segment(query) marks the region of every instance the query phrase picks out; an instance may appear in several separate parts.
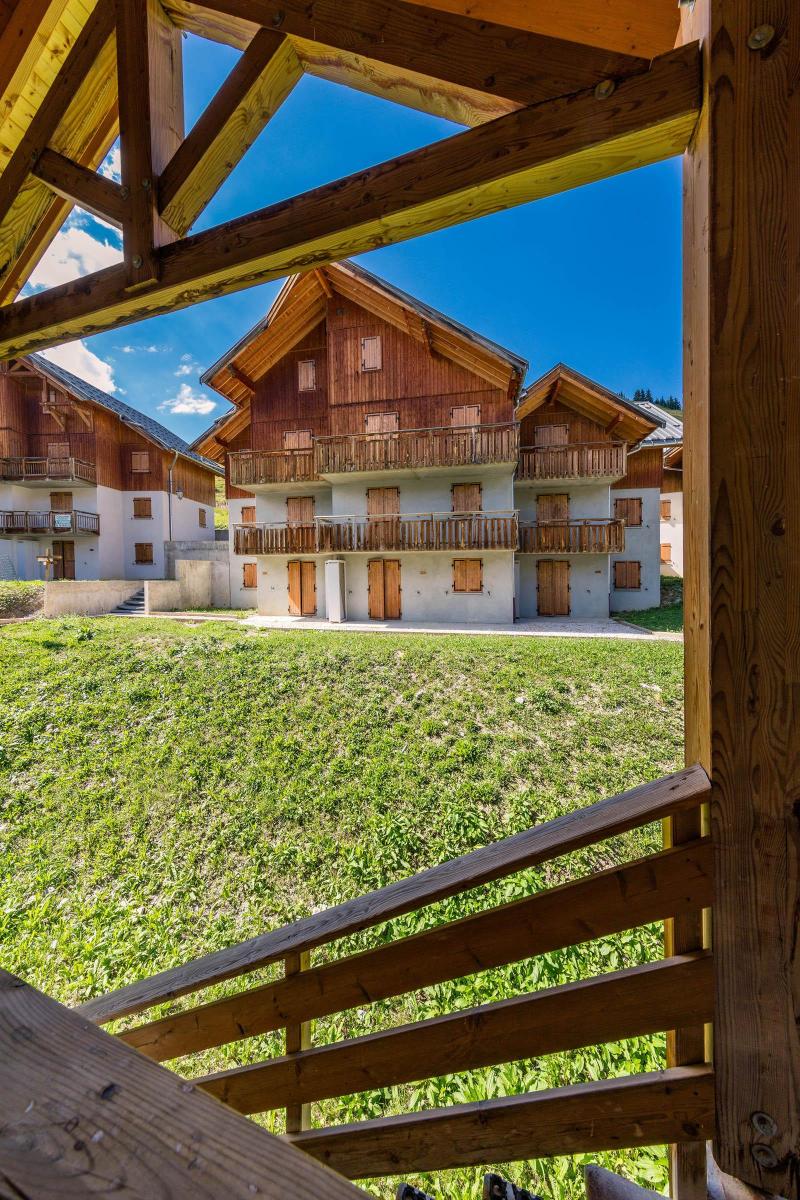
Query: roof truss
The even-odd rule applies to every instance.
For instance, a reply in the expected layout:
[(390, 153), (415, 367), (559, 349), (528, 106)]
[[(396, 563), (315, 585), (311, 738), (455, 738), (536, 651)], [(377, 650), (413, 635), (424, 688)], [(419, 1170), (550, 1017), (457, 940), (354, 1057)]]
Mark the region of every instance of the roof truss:
[[(175, 0), (163, 7), (161, 0), (99, 0), (54, 72), (52, 84), (15, 144), (0, 176), (0, 327), (0, 355), (13, 356), (296, 272), (664, 158), (685, 149), (700, 105), (699, 54), (694, 46), (671, 52), (653, 62), (634, 56), (396, 0), (206, 0), (202, 6)], [(305, 69), (435, 111), (446, 110), (474, 128), (439, 143), (189, 238), (185, 236), (227, 175), (290, 92)], [(8, 305), (73, 202), (122, 227), (125, 263)], [(184, 23), (218, 21), (223, 40), (242, 39), (244, 54), (187, 137), (182, 129), (182, 69), (178, 14)], [(95, 170), (116, 129), (118, 95), (123, 184), (103, 179)]]

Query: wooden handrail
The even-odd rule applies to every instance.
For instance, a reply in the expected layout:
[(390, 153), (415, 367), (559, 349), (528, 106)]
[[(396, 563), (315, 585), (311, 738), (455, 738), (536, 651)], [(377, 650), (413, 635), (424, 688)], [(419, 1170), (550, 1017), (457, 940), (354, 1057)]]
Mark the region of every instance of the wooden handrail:
[(319, 516), (307, 523), (255, 522), (233, 525), (234, 552), (238, 554), (274, 554), (372, 552), (378, 550), (419, 551), (434, 550), (513, 550), (517, 548), (517, 513), (512, 510), (473, 512), (417, 513), (367, 516), (363, 514), (353, 515)]
[(96, 468), (94, 464), (73, 456), (55, 457), (34, 457), (18, 456), (3, 459), (2, 473), (6, 478), (26, 480), (31, 479), (79, 479), (92, 483), (96, 482)]
[(563, 445), (541, 446), (521, 446), (517, 476), (518, 480), (537, 480), (583, 478), (620, 478), (625, 474), (628, 448), (626, 443), (569, 443)]
[(65, 533), (85, 533), (100, 534), (100, 519), (98, 513), (89, 513), (78, 510), (60, 511), (45, 510), (39, 511), (6, 510), (0, 512), (0, 530), (6, 532), (34, 534)]
[(703, 768), (696, 765), (657, 781), (648, 783), (480, 849), (319, 913), (178, 967), (88, 1001), (78, 1008), (83, 1015), (100, 1023), (137, 1012), (287, 957), (292, 953), (322, 945), (445, 898), (661, 818), (699, 805), (710, 796), (710, 783)]

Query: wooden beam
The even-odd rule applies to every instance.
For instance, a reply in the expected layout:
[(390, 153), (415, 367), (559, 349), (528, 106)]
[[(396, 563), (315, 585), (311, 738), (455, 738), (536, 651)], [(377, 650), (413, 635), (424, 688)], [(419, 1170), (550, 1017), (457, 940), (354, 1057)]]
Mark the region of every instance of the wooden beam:
[(296, 980), (281, 980), (127, 1030), (119, 1036), (149, 1056), (161, 1061), (331, 1014), (493, 968), (665, 918), (711, 899), (710, 848), (708, 842), (652, 857), (579, 880), (358, 954), (313, 967)]
[(302, 75), (302, 69), (292, 44), (285, 36), (270, 29), (260, 29), (223, 84), (165, 167), (159, 183), (159, 209), (166, 223), (179, 234), (186, 233), (232, 170), (289, 94)]
[(347, 1177), (364, 1179), (390, 1175), (443, 1170), (461, 1166), (566, 1155), (686, 1140), (704, 1140), (713, 1133), (714, 1087), (710, 1068), (682, 1068), (567, 1087), (311, 1131), (293, 1137), (292, 1143)]
[(98, 3), (68, 54), (45, 99), (32, 119), (26, 132), (0, 175), (0, 223), (5, 218), (30, 173), (32, 165), (46, 148), (81, 84), (105, 45), (112, 36), (114, 27), (114, 10), (112, 0), (98, 0)]
[(707, 95), (700, 124), (686, 156), (684, 184), (685, 316), (686, 748), (709, 768), (712, 779), (711, 812), (717, 874), (713, 934), (717, 972), (714, 1059), (717, 1076), (717, 1126), (714, 1155), (722, 1171), (756, 1188), (795, 1199), (800, 1195), (800, 943), (797, 933), (800, 881), (798, 805), (800, 798), (800, 604), (800, 276), (800, 7), (792, 0), (775, 0), (767, 6), (754, 0), (699, 0), (684, 16), (684, 37), (703, 38)]
[(520, 110), (463, 133), (241, 219), (161, 248), (160, 279), (127, 296), (125, 269), (113, 268), (20, 301), (0, 315), (0, 356), (7, 357), (170, 310), (382, 245), (391, 243), (668, 157), (685, 148), (694, 125), (699, 101), (700, 69), (697, 48), (689, 45), (655, 62), (650, 72), (622, 81), (610, 97), (597, 99), (593, 91)]
[(256, 385), (252, 378), (238, 367), (235, 363), (228, 363), (224, 369), (238, 382), (248, 389), (254, 397), (256, 390)]
[(197, 1084), (236, 1110), (248, 1114), (376, 1089), (658, 1032), (672, 1027), (675, 1021), (707, 1020), (712, 1014), (713, 975), (710, 957), (699, 956), (654, 963), (482, 1006), (253, 1065), (235, 1068), (199, 1079)]
[(120, 228), (122, 224), (126, 193), (118, 183), (50, 149), (45, 149), (33, 167), (31, 172), (50, 187), (52, 191), (96, 216)]
[(304, 0), (204, 0), (204, 7), (264, 26), (278, 28), (282, 33), (387, 64), (399, 69), (493, 95), (526, 106), (593, 87), (604, 78), (623, 78), (647, 70), (649, 59), (610, 52), (455, 14), (438, 12), (413, 4), (393, 4), (383, 0), (315, 0), (311, 6)]
[(167, 1196), (172, 1200), (252, 1200), (253, 1195), (275, 1200), (291, 1195), (299, 1200), (365, 1200), (364, 1193), (257, 1125), (233, 1112), (173, 1073), (141, 1057), (113, 1037), (2, 970), (0, 974), (0, 1127), (4, 1132), (0, 1153), (0, 1192), (7, 1197), (72, 1198), (96, 1196), (111, 1190), (133, 1197)]
[(334, 292), (324, 268), (319, 268), (314, 273), (327, 299), (331, 301), (334, 297)]
[(64, 11), (68, 0), (17, 0), (0, 34), (0, 98), (5, 104), (8, 92), (19, 94), (23, 83), (29, 75)]

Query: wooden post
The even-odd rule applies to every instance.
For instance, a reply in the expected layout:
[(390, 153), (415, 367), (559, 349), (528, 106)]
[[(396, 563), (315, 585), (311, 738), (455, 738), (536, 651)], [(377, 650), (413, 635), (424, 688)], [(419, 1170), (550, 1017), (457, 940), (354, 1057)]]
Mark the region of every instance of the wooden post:
[(765, 1191), (796, 1199), (800, 1193), (800, 1053), (796, 1016), (800, 1003), (800, 956), (798, 948), (798, 879), (800, 795), (800, 216), (800, 8), (795, 0), (698, 0), (683, 16), (682, 37), (704, 41), (706, 99), (700, 123), (685, 159), (685, 316), (686, 760), (702, 762), (712, 778), (711, 817), (715, 848), (714, 954), (716, 969), (714, 1048), (716, 1091), (715, 1157), (723, 1171)]
[[(311, 1042), (311, 1022), (303, 1022), (285, 1027), (285, 1049), (287, 1056), (310, 1048)], [(310, 1103), (303, 1103), (286, 1106), (286, 1134), (299, 1133), (310, 1128)], [(285, 960), (285, 975), (290, 976), (310, 967), (310, 951), (305, 951), (287, 956)]]

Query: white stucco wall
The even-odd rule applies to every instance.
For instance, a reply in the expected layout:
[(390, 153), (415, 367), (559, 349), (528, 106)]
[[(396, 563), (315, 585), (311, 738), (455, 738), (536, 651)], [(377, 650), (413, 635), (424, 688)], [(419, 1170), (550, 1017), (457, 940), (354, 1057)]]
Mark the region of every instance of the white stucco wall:
[(577, 618), (607, 618), (609, 614), (609, 556), (584, 554), (541, 556), (524, 554), (518, 556), (519, 570), (518, 616), (524, 619), (538, 616), (537, 565), (540, 560), (549, 558), (569, 562), (570, 616)]
[(610, 516), (610, 487), (606, 485), (592, 483), (584, 485), (541, 487), (532, 488), (524, 486), (516, 488), (516, 502), (521, 521), (537, 521), (537, 495), (542, 494), (569, 495), (569, 518), (579, 519), (590, 518), (605, 519)]
[[(456, 475), (393, 479), (382, 475), (366, 485), (363, 481), (337, 484), (331, 488), (331, 512), (335, 515), (367, 515), (367, 487), (398, 487), (400, 514), (432, 513), (447, 513), (452, 511), (452, 485), (461, 481)], [(513, 477), (509, 474), (491, 473), (481, 478), (467, 478), (463, 482), (480, 483), (482, 488), (482, 507), (484, 511), (506, 511), (514, 508)], [(318, 515), (323, 515), (323, 510), (318, 507)]]
[(670, 518), (660, 521), (660, 542), (671, 545), (670, 563), (661, 564), (661, 570), (663, 574), (683, 576), (684, 570), (683, 539), (683, 496), (681, 492), (674, 492), (662, 495), (661, 499), (670, 501)]
[[(660, 493), (658, 489), (614, 490), (613, 498), (642, 497), (642, 522), (641, 526), (625, 527), (625, 553), (612, 555), (611, 580), (611, 612), (656, 608), (660, 602)], [(614, 569), (612, 564), (616, 561), (637, 561), (641, 563), (641, 588), (634, 590), (617, 590), (614, 586)]]

